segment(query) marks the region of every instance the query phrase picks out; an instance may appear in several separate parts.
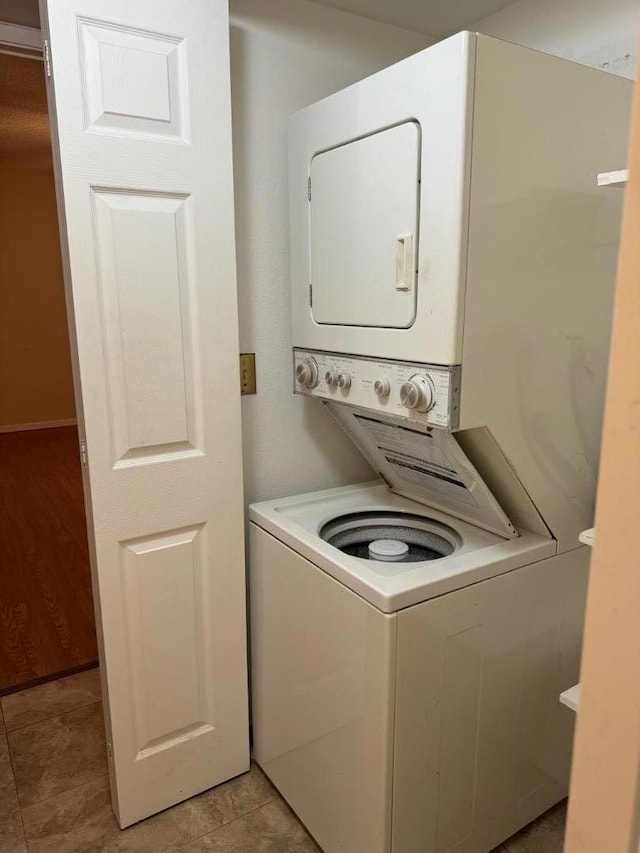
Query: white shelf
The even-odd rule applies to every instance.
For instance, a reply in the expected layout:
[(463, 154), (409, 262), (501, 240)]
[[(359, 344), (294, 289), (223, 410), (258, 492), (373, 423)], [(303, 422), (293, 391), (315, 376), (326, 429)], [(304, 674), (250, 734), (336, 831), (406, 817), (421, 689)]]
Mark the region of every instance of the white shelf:
[(595, 535), (595, 528), (591, 528), (580, 533), (578, 538), (581, 543), (589, 546), (593, 547), (594, 543)]
[(559, 702), (577, 713), (580, 699), (580, 684), (578, 684), (560, 694)]
[(599, 173), (597, 176), (597, 185), (603, 187), (624, 187), (628, 181), (629, 175), (629, 169), (624, 169), (620, 170)]

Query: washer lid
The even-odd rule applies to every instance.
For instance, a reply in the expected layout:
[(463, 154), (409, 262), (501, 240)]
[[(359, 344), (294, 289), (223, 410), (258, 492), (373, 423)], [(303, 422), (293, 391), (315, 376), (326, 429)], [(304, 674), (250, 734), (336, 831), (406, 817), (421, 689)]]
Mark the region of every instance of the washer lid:
[(508, 539), (517, 538), (518, 533), (473, 465), (463, 451), (452, 433), (441, 429), (433, 429), (416, 422), (401, 421), (367, 410), (347, 405), (327, 402), (327, 407), (392, 491), (465, 520)]

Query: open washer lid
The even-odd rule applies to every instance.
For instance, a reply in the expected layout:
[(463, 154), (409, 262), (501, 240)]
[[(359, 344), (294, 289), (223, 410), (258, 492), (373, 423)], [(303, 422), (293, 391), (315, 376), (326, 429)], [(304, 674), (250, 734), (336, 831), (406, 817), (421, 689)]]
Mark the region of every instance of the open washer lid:
[(400, 421), (376, 412), (346, 405), (327, 402), (329, 410), (386, 483), (396, 493), (448, 513), (508, 539), (516, 538), (519, 534), (451, 433), (442, 429), (428, 427), (416, 422)]

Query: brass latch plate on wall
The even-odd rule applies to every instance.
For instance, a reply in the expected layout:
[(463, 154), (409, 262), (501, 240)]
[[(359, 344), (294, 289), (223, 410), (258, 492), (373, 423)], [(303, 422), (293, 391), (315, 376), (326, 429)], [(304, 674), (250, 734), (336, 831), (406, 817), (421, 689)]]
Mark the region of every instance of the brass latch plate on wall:
[(239, 357), (240, 367), (240, 377), (241, 395), (256, 394), (256, 376), (255, 353), (241, 353)]

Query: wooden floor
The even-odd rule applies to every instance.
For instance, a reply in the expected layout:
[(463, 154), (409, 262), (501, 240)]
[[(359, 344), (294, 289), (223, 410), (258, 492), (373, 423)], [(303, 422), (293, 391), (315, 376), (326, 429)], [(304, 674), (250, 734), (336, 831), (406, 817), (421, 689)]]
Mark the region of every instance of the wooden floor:
[(0, 695), (16, 688), (89, 666), (96, 662), (97, 652), (77, 431), (75, 427), (60, 428), (0, 434)]

